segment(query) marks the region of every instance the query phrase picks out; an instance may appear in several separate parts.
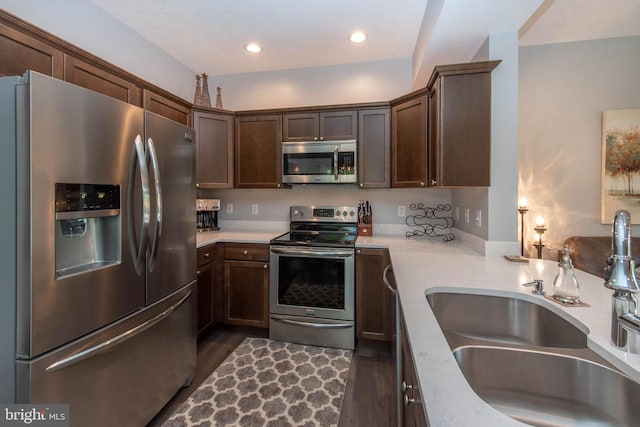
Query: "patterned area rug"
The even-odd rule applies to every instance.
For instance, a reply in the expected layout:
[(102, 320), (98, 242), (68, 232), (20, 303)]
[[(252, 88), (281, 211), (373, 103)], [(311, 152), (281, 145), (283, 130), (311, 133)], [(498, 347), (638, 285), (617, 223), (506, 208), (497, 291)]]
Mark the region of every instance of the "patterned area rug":
[(169, 419), (164, 423), (162, 427), (193, 426), (267, 426), (271, 427), (300, 426), (336, 426), (338, 421), (352, 355), (352, 350), (334, 349), (279, 342), (263, 338), (246, 338)]

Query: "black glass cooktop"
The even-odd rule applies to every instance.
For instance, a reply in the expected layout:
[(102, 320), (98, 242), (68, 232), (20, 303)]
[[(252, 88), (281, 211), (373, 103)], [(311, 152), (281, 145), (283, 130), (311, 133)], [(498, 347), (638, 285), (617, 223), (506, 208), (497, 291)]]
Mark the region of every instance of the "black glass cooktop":
[(299, 224), (292, 224), (290, 232), (286, 233), (271, 240), (271, 244), (292, 245), (325, 246), (355, 246), (355, 242), (357, 237), (357, 224), (327, 224), (307, 223)]

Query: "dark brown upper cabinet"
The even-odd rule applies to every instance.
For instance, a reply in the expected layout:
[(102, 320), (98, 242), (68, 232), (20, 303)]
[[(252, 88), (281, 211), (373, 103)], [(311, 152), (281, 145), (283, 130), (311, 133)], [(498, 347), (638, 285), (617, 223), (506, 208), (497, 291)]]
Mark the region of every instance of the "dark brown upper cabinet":
[(0, 63), (0, 76), (21, 76), (28, 70), (33, 70), (45, 75), (57, 78), (62, 80), (64, 73), (64, 56), (63, 52), (55, 47), (45, 43), (0, 22), (0, 58), (4, 58)]
[(390, 187), (390, 167), (391, 163), (390, 158), (391, 131), (390, 108), (380, 108), (382, 109), (360, 110), (358, 114), (358, 158), (359, 188), (386, 188)]
[(325, 112), (316, 112), (285, 114), (283, 116), (283, 141), (316, 141), (345, 140), (356, 139), (358, 130), (357, 121), (357, 111), (327, 111)]
[(427, 99), (426, 90), (420, 90), (399, 99), (392, 101), (391, 116), (391, 127), (392, 131), (391, 142), (391, 187), (425, 187), (427, 178)]
[(491, 72), (501, 61), (484, 61), (434, 67), (434, 71), (427, 86), (429, 90), (429, 109), (428, 120), (429, 186), (448, 187), (490, 186), (491, 128)]
[(282, 132), (282, 119), (281, 115), (236, 116), (235, 155), (235, 188), (282, 188), (282, 158), (281, 154)]
[(112, 73), (108, 72), (93, 65), (68, 55), (65, 55), (65, 81), (103, 94), (137, 106), (142, 106), (142, 90), (133, 83)]
[(193, 126), (196, 131), (196, 184), (198, 188), (207, 189), (233, 188), (234, 158), (233, 154), (234, 136), (234, 115), (194, 109), (193, 114)]
[(144, 108), (147, 110), (170, 119), (187, 126), (191, 126), (191, 108), (182, 102), (178, 102), (166, 96), (144, 89)]

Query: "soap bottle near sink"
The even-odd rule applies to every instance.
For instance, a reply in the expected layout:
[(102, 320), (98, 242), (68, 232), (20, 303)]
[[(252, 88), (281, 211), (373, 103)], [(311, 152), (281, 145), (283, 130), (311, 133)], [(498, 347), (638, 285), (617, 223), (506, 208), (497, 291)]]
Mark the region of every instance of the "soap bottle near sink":
[(575, 276), (575, 273), (570, 256), (570, 248), (565, 244), (563, 252), (562, 258), (558, 265), (559, 269), (553, 283), (553, 298), (565, 304), (579, 304), (579, 287), (578, 282)]

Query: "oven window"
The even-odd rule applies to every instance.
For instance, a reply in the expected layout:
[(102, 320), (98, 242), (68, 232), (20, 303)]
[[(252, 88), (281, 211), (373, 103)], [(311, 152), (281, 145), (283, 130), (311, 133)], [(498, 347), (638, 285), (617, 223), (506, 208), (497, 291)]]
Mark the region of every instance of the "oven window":
[(333, 153), (306, 153), (302, 154), (297, 153), (293, 154), (284, 154), (283, 171), (284, 175), (333, 175)]
[(305, 258), (301, 257), (279, 257), (278, 304), (292, 306), (345, 310), (345, 260), (339, 259)]

